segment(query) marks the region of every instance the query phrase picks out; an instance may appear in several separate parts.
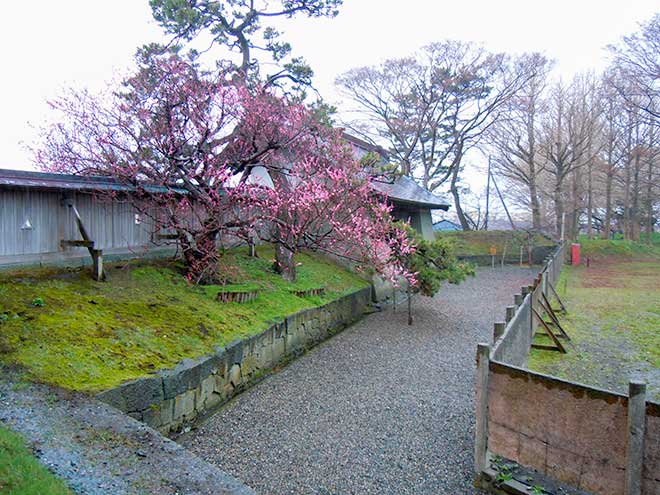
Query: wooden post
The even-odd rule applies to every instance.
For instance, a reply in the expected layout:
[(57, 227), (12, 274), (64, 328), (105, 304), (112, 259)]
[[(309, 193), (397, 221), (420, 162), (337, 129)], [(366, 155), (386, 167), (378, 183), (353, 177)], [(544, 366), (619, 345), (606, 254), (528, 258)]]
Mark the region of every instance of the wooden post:
[(646, 407), (646, 383), (639, 381), (630, 381), (629, 386), (628, 411), (628, 430), (627, 459), (625, 485), (625, 495), (641, 495), (644, 454), (645, 421)]
[(516, 308), (516, 306), (507, 306), (506, 309), (506, 322), (509, 323), (513, 318), (515, 314)]
[(523, 302), (523, 298), (522, 294), (518, 294), (514, 295), (514, 302), (517, 307), (521, 306)]
[(497, 341), (502, 334), (503, 334), (506, 327), (506, 324), (503, 322), (495, 322), (494, 325), (493, 342)]
[(488, 430), (488, 382), (490, 353), (491, 349), (489, 345), (480, 342), (477, 349), (476, 399), (476, 420), (474, 460), (477, 483), (479, 483), (484, 472), (487, 467)]
[(90, 252), (93, 260), (92, 275), (93, 279), (97, 281), (101, 281), (106, 279), (105, 273), (103, 267), (103, 263), (102, 250), (98, 249), (91, 249)]

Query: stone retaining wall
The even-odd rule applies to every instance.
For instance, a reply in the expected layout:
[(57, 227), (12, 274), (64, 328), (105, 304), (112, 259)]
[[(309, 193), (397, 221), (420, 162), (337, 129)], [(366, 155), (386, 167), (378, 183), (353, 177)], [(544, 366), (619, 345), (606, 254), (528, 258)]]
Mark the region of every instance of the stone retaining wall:
[(164, 370), (153, 376), (134, 380), (99, 394), (100, 399), (129, 415), (166, 434), (181, 429), (184, 424), (189, 423), (224, 403), (278, 365), (329, 337), (361, 317), (365, 308), (371, 302), (371, 287), (350, 294), (320, 307), (308, 309), (289, 316), (282, 322), (273, 325), (262, 333), (243, 340), (237, 340), (223, 348), (216, 348), (214, 354), (196, 359), (185, 359), (174, 369)]

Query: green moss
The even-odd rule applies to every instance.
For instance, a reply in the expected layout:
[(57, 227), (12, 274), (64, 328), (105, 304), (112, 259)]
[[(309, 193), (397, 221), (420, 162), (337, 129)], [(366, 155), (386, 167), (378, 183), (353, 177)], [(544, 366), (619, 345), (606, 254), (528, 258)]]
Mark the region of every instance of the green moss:
[[(619, 255), (604, 262), (597, 261), (589, 267), (565, 267), (558, 284), (559, 293), (570, 312), (561, 318), (561, 324), (571, 337), (571, 342), (566, 344), (567, 354), (537, 350), (532, 350), (529, 361), (529, 368), (562, 377), (617, 390), (626, 393), (628, 381), (632, 375), (640, 374), (649, 378), (649, 389), (653, 397), (660, 398), (660, 381), (656, 384), (660, 362), (660, 262), (647, 260), (642, 256)], [(545, 337), (536, 337), (536, 343), (549, 343)]]
[(27, 448), (22, 437), (0, 426), (0, 493), (16, 495), (68, 495), (72, 493), (62, 481), (58, 479), (36, 460)]
[(614, 240), (589, 239), (582, 236), (579, 240), (581, 247), (581, 253), (583, 257), (599, 258), (608, 257), (615, 257), (622, 261), (643, 258), (655, 259), (660, 258), (660, 240), (656, 240), (651, 244), (620, 239)]
[[(257, 288), (261, 291), (255, 301), (243, 304), (217, 302), (217, 293), (229, 286), (191, 287), (181, 274), (181, 268), (176, 262), (128, 263), (107, 266), (109, 282), (95, 282), (89, 277), (88, 270), (34, 270), (0, 274), (1, 313), (7, 316), (0, 321), (0, 363), (21, 365), (33, 379), (75, 390), (98, 391), (158, 370), (174, 366), (184, 358), (205, 355), (215, 346), (222, 346), (234, 340), (261, 332), (271, 324), (303, 309), (323, 304), (367, 285), (364, 280), (321, 257), (302, 253), (297, 255), (298, 279), (297, 283), (287, 283), (272, 271), (272, 250), (261, 247), (258, 258), (249, 258), (243, 250), (229, 252), (222, 258), (225, 269), (233, 275), (231, 287)], [(326, 287), (326, 294), (313, 298), (300, 298), (291, 293), (292, 289), (301, 290), (320, 284)], [(44, 305), (38, 308), (30, 303), (37, 297), (43, 298)]]
[[(526, 232), (504, 231), (444, 231), (436, 233), (436, 237), (450, 240), (454, 245), (454, 251), (456, 255), (463, 256), (490, 255), (490, 246), (495, 246), (497, 250), (497, 255), (501, 256), (506, 246), (507, 255), (516, 256), (520, 251), (520, 247), (527, 248), (528, 238)], [(542, 235), (536, 233), (533, 237), (533, 245), (537, 247), (540, 246), (552, 246), (555, 242)]]

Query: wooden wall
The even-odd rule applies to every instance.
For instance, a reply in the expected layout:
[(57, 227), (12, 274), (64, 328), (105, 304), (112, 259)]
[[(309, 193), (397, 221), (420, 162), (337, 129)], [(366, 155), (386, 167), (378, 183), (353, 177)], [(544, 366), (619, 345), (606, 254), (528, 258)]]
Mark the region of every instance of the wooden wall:
[[(60, 240), (81, 240), (73, 212), (64, 201), (64, 192), (26, 188), (24, 189), (0, 189), (0, 266), (58, 261), (88, 257), (87, 249), (78, 247), (61, 247)], [(80, 192), (67, 192), (66, 196), (76, 205), (85, 226), (97, 249), (102, 249), (105, 254), (139, 254), (158, 247), (152, 241), (153, 223), (143, 215), (139, 224), (135, 218), (136, 212), (130, 204), (119, 200), (111, 201), (93, 194)], [(32, 229), (21, 229), (27, 219), (32, 225)]]

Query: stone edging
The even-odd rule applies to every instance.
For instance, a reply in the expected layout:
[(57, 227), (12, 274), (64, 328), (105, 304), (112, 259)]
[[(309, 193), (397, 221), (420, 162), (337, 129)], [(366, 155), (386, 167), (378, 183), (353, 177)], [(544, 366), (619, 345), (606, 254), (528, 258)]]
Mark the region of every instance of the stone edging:
[(326, 339), (361, 317), (365, 308), (371, 301), (371, 287), (367, 287), (319, 307), (307, 309), (289, 316), (282, 322), (274, 324), (262, 333), (243, 340), (236, 340), (224, 348), (216, 348), (213, 354), (198, 359), (185, 359), (173, 369), (163, 370), (153, 376), (137, 379), (100, 393), (97, 397), (104, 402), (166, 434), (181, 430), (183, 425), (192, 421), (225, 403), (236, 394), (249, 387), (261, 377), (283, 362)]

